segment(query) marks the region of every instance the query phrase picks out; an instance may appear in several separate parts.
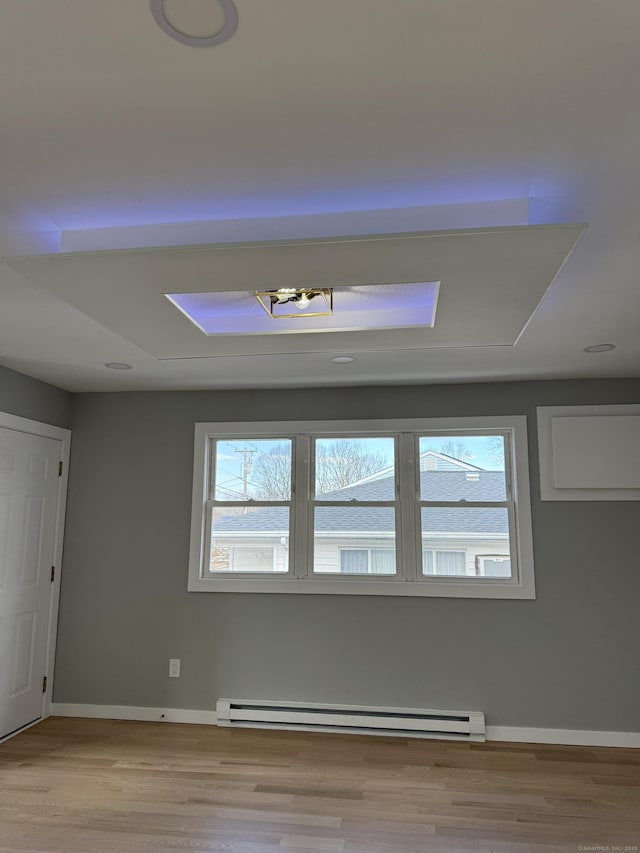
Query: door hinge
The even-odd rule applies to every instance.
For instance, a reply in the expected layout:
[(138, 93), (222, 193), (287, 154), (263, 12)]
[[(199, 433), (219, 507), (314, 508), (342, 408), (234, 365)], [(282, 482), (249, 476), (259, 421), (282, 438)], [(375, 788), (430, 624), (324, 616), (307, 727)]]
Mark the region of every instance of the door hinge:
[(62, 476), (63, 470), (63, 462), (61, 459), (59, 462), (59, 476)]
[(46, 693), (47, 687), (47, 678), (46, 674), (43, 678), (43, 682), (42, 691), (44, 693)]
[(55, 566), (52, 566), (51, 569), (51, 575), (50, 579), (52, 583), (53, 582), (55, 578)]

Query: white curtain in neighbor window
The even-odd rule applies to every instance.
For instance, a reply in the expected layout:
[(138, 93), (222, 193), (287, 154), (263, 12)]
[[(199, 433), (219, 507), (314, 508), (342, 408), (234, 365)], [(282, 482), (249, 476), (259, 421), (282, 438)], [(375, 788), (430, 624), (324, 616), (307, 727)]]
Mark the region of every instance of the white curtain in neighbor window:
[(395, 571), (395, 551), (392, 549), (373, 549), (371, 552), (371, 573), (376, 574), (393, 574)]
[[(465, 552), (461, 551), (441, 551), (423, 550), (423, 574), (428, 575), (453, 576), (466, 574)], [(434, 555), (435, 557), (435, 566), (434, 563)]]
[(460, 551), (438, 551), (436, 554), (436, 571), (438, 575), (466, 575), (465, 558), (465, 553)]
[(365, 549), (357, 550), (341, 550), (341, 572), (353, 574), (366, 574), (368, 571), (368, 551)]
[(395, 551), (391, 549), (343, 549), (340, 553), (340, 572), (347, 574), (393, 574), (395, 570)]

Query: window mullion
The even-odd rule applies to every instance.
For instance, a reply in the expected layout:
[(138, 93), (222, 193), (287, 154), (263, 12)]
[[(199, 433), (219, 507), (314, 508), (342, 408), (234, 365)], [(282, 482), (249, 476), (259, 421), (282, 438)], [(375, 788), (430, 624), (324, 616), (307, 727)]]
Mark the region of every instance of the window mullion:
[(418, 561), (419, 529), (415, 526), (419, 522), (417, 505), (419, 484), (416, 467), (417, 449), (417, 436), (409, 433), (401, 433), (398, 438), (397, 467), (397, 478), (399, 502), (396, 521), (397, 528), (398, 558), (397, 575), (398, 579), (408, 581), (415, 580), (418, 576)]
[(291, 528), (290, 542), (293, 544), (289, 555), (292, 562), (290, 569), (293, 576), (299, 579), (310, 576), (311, 572), (311, 562), (310, 562), (312, 530), (310, 515), (311, 465), (311, 441), (308, 435), (299, 435), (294, 438)]
[(215, 467), (215, 440), (210, 436), (207, 441), (206, 446), (206, 451), (205, 462), (207, 482), (207, 497), (208, 501), (214, 499), (215, 495), (214, 477)]
[(516, 504), (512, 502), (508, 508), (509, 544), (509, 551), (511, 566), (512, 577), (516, 582), (520, 582), (521, 578), (521, 567), (518, 528), (516, 516)]
[(505, 473), (505, 482), (506, 496), (509, 502), (513, 503), (514, 499), (513, 476), (513, 433), (509, 431), (504, 433), (503, 438), (504, 459)]
[(315, 507), (322, 508), (342, 507), (349, 508), (360, 508), (379, 507), (381, 508), (396, 507), (398, 503), (398, 500), (362, 501), (347, 500), (343, 501), (332, 501), (318, 500), (312, 502)]
[(494, 508), (509, 508), (514, 502), (510, 500), (498, 501), (481, 501), (469, 500), (467, 501), (418, 501), (420, 508), (430, 508), (471, 509)]
[(201, 576), (204, 577), (208, 575), (210, 571), (211, 550), (212, 528), (212, 522), (213, 502), (207, 499), (205, 507), (205, 516), (203, 533), (202, 538), (202, 549), (203, 557), (201, 569)]

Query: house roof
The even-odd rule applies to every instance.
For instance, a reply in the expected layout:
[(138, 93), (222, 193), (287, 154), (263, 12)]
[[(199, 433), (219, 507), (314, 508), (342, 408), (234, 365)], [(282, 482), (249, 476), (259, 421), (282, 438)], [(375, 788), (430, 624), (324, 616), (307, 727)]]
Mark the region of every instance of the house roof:
[[(421, 465), (428, 457), (436, 460), (436, 467), (438, 462), (442, 463), (440, 470), (461, 470), (477, 472), (484, 470), (480, 467), (456, 458), (440, 451), (429, 449), (418, 454)], [(375, 480), (379, 480), (391, 476), (394, 470), (394, 466), (388, 466), (380, 470), (351, 484), (348, 488)], [(437, 467), (433, 469), (437, 471)]]
[[(505, 499), (504, 473), (500, 472), (480, 472), (477, 479), (468, 480), (466, 472), (450, 471), (421, 473), (422, 495), (426, 501), (499, 501)], [(426, 508), (422, 511), (425, 526), (430, 530), (441, 533), (487, 533), (506, 534), (508, 530), (507, 514), (503, 508), (475, 507), (471, 505), (457, 508)], [(315, 521), (315, 531), (330, 532), (364, 531), (387, 533), (394, 529), (394, 510), (389, 507), (322, 507), (318, 509)], [(223, 517), (216, 522), (215, 534), (254, 532), (259, 533), (285, 533), (288, 528), (288, 509), (281, 507), (267, 507), (242, 515)], [(363, 501), (393, 500), (393, 477), (354, 485), (326, 494), (325, 499), (334, 501), (351, 499)]]

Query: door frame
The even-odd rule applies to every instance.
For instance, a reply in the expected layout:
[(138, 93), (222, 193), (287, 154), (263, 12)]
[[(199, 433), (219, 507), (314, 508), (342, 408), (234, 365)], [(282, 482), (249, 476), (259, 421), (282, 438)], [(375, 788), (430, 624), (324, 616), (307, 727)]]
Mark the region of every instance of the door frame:
[(42, 719), (49, 717), (52, 700), (54, 672), (61, 576), (61, 569), (68, 483), (71, 436), (71, 430), (36, 421), (0, 411), (0, 428), (5, 428), (19, 432), (61, 441), (61, 453), (59, 461), (62, 462), (62, 472), (59, 477), (57, 499), (53, 562), (55, 573), (51, 588), (44, 676), (47, 678), (47, 689), (43, 692)]

